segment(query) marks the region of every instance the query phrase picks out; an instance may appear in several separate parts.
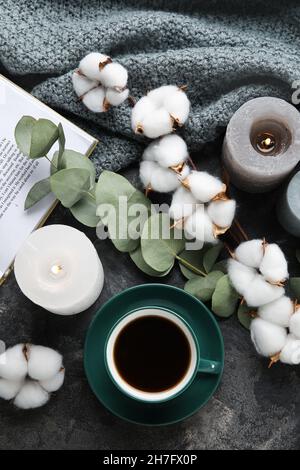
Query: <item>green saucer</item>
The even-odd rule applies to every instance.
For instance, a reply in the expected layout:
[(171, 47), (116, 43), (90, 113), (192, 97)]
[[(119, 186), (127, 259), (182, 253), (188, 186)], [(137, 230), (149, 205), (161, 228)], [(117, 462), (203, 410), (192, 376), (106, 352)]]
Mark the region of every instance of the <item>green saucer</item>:
[[(178, 288), (161, 284), (146, 284), (127, 289), (106, 302), (95, 316), (89, 328), (85, 342), (84, 361), (85, 370), (90, 386), (102, 404), (114, 414), (128, 421), (144, 425), (155, 426), (171, 424), (182, 420), (192, 415), (204, 405), (211, 397), (219, 385), (223, 370), (224, 360), (224, 348), (222, 336), (216, 320), (204, 304), (189, 294)], [(164, 403), (152, 404), (146, 404), (135, 400), (122, 393), (114, 384), (107, 373), (104, 360), (105, 345), (108, 334), (113, 326), (123, 315), (133, 310), (148, 307), (163, 307), (178, 313), (190, 324), (199, 341), (202, 357), (222, 362), (222, 371), (217, 375), (198, 374), (190, 386), (180, 395)]]

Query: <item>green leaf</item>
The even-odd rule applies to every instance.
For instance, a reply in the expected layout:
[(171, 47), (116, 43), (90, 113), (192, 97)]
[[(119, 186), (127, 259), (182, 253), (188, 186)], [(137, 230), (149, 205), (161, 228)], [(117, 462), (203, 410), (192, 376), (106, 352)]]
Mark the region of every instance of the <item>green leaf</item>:
[(61, 123), (59, 123), (58, 128), (58, 139), (59, 143), (58, 160), (58, 167), (60, 167), (60, 162), (62, 157), (65, 150), (65, 145), (66, 141), (64, 131), (62, 126)]
[(15, 138), (17, 145), (19, 149), (24, 155), (29, 156), (30, 152), (31, 142), (31, 138), (33, 126), (35, 125), (36, 121), (33, 117), (29, 116), (23, 116), (19, 121), (15, 129)]
[(245, 304), (240, 304), (238, 309), (237, 316), (239, 321), (245, 328), (249, 330), (251, 324), (252, 318), (250, 314), (251, 310), (252, 311), (254, 310), (252, 309)]
[(50, 120), (44, 119), (37, 120), (32, 128), (31, 141), (29, 157), (33, 159), (42, 157), (46, 156), (49, 151), (53, 145), (58, 139), (59, 135), (58, 127), (53, 123)]
[(216, 287), (218, 280), (224, 276), (222, 272), (217, 271), (213, 271), (204, 277), (197, 276), (189, 280), (185, 285), (184, 290), (185, 290), (204, 302), (210, 300)]
[(292, 291), (293, 295), (296, 299), (300, 300), (300, 277), (292, 277), (294, 278), (290, 278), (289, 283), (290, 288)]
[(50, 177), (47, 178), (42, 180), (38, 182), (32, 187), (27, 195), (24, 207), (25, 209), (26, 210), (30, 208), (51, 192), (50, 179)]
[(228, 275), (224, 275), (223, 277), (218, 280), (215, 290), (212, 297), (212, 309), (215, 314), (221, 317), (227, 318), (233, 314), (236, 308), (239, 297), (238, 293), (234, 289), (230, 283)]
[(219, 261), (218, 262), (214, 264), (213, 269), (214, 270), (222, 271), (225, 275), (227, 273), (227, 269), (228, 261), (227, 259)]
[(191, 279), (200, 275), (205, 272), (203, 262), (204, 255), (207, 249), (207, 246), (205, 246), (200, 250), (185, 250), (182, 252), (180, 254), (179, 266), (182, 273), (187, 279)]
[(88, 195), (86, 195), (70, 208), (72, 214), (78, 221), (86, 226), (91, 227), (96, 227), (100, 221), (100, 218), (96, 214), (96, 203), (95, 199), (93, 199)]
[(140, 237), (142, 229), (150, 214), (151, 207), (151, 203), (142, 192), (135, 190), (128, 198), (125, 196), (120, 197), (117, 205), (113, 206), (115, 210), (110, 210), (107, 217), (106, 223), (111, 240), (117, 249), (122, 252), (130, 252), (136, 249), (140, 244)]
[(130, 184), (127, 179), (120, 175), (116, 173), (106, 170), (101, 173), (96, 186), (96, 201), (97, 205), (102, 204), (111, 204), (117, 207), (119, 200), (119, 196), (126, 196), (129, 198), (136, 190), (133, 185)]
[(300, 249), (297, 249), (296, 252), (296, 257), (299, 263), (300, 263)]
[(57, 172), (50, 177), (51, 190), (55, 195), (61, 202), (65, 207), (69, 208), (76, 204), (90, 188), (90, 174), (87, 170), (83, 169), (74, 168), (72, 169), (67, 169), (61, 170)]
[(139, 245), (135, 250), (129, 253), (130, 256), (132, 260), (138, 268), (139, 269), (146, 274), (153, 277), (161, 277), (165, 276), (170, 272), (171, 268), (166, 271), (163, 272), (159, 272), (154, 270), (149, 266), (147, 264), (144, 259), (142, 255), (141, 247)]
[(203, 264), (205, 269), (207, 273), (209, 273), (213, 267), (223, 247), (223, 243), (218, 243), (218, 244), (208, 249), (205, 254), (203, 260)]
[[(170, 217), (165, 213), (158, 213), (151, 216), (146, 222), (142, 231), (141, 244), (142, 254), (145, 261), (152, 269), (162, 272), (166, 271), (174, 265), (176, 255), (184, 249), (185, 241), (182, 230), (175, 228), (170, 229)], [(178, 239), (174, 238), (177, 236), (181, 238)]]

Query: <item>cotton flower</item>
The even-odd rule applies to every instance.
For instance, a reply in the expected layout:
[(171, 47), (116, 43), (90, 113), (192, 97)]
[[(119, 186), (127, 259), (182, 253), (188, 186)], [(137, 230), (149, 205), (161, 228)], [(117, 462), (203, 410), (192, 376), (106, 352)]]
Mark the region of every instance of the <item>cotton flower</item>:
[(266, 281), (263, 276), (257, 274), (245, 291), (244, 294), (244, 298), (248, 306), (253, 307), (258, 307), (274, 301), (278, 299), (284, 295), (284, 288), (279, 286), (273, 285)]
[(291, 365), (298, 365), (300, 362), (300, 340), (291, 334), (290, 333), (287, 337), (286, 342), (280, 353), (279, 360), (283, 363)]
[(226, 185), (219, 179), (213, 176), (206, 172), (192, 171), (188, 177), (184, 180), (183, 184), (190, 189), (193, 195), (198, 201), (202, 203), (206, 203), (210, 201), (218, 195), (226, 191)]
[(41, 385), (35, 381), (27, 380), (15, 398), (14, 405), (21, 409), (32, 409), (40, 407), (45, 405), (48, 401), (50, 397), (49, 393), (41, 387)]
[(143, 159), (151, 159), (157, 161), (161, 166), (166, 167), (175, 167), (181, 164), (185, 163), (188, 157), (188, 153), (187, 146), (184, 140), (179, 136), (175, 134), (170, 134), (172, 135), (167, 135), (151, 143), (145, 150), (143, 155)]
[(237, 248), (235, 252), (235, 256), (238, 261), (245, 265), (255, 268), (259, 268), (262, 261), (264, 252), (263, 247), (263, 240), (257, 239), (253, 239), (255, 240), (246, 241), (240, 244)]
[(97, 113), (101, 113), (106, 111), (105, 99), (105, 95), (106, 91), (105, 91), (104, 87), (100, 86), (98, 87), (93, 89), (84, 95), (82, 99), (83, 104), (91, 111)]
[(263, 258), (259, 268), (264, 277), (270, 282), (275, 283), (283, 281), (287, 279), (289, 275), (288, 274), (287, 262), (284, 255), (282, 251), (277, 244), (267, 244)]
[(278, 299), (272, 302), (259, 307), (257, 312), (260, 318), (261, 318), (272, 323), (274, 323), (284, 327), (288, 327), (293, 313), (294, 307), (293, 303), (290, 298), (286, 296), (283, 296)]
[(55, 376), (50, 378), (50, 379), (39, 381), (39, 384), (48, 392), (54, 392), (61, 388), (64, 382), (65, 374), (65, 370), (66, 369), (62, 368), (61, 369)]
[(19, 344), (6, 350), (0, 357), (0, 377), (10, 380), (17, 381), (22, 380), (26, 376), (28, 371), (28, 367), (26, 358), (25, 353), (25, 344)]
[(256, 275), (256, 271), (254, 269), (244, 265), (234, 259), (230, 259), (228, 262), (228, 274), (231, 282), (236, 291), (243, 296), (248, 287), (254, 279)]
[(182, 186), (179, 186), (174, 193), (172, 199), (171, 205), (169, 210), (169, 214), (172, 219), (176, 221), (183, 219), (191, 215), (195, 210), (197, 206), (197, 200), (193, 197), (192, 193)]
[(54, 377), (60, 370), (62, 366), (62, 356), (56, 351), (50, 348), (42, 346), (29, 345), (27, 354), (28, 360), (28, 375), (32, 378), (39, 381), (48, 380)]
[(150, 91), (147, 96), (142, 97), (134, 106), (132, 112), (132, 128), (134, 132), (143, 134), (150, 138), (156, 138), (171, 133), (175, 126), (180, 126), (184, 124), (188, 118), (190, 107), (190, 103), (186, 95), (182, 89), (172, 85), (169, 85)]
[(80, 74), (78, 71), (75, 71), (72, 76), (72, 81), (75, 92), (76, 93), (78, 97), (82, 97), (91, 90), (99, 86), (99, 82), (91, 80), (85, 76)]
[(85, 106), (91, 111), (97, 113), (106, 112), (112, 106), (117, 106), (123, 103), (129, 97), (129, 91), (127, 88), (128, 72), (120, 63), (113, 62), (111, 58), (101, 53), (93, 52), (82, 59), (79, 65), (79, 69), (74, 72), (72, 76), (72, 81), (75, 92), (80, 98)]
[(207, 209), (208, 214), (211, 219), (213, 223), (220, 227), (230, 227), (234, 218), (236, 208), (236, 204), (235, 200), (229, 199), (227, 200), (219, 200), (210, 202)]
[(252, 320), (250, 328), (251, 334), (251, 338), (258, 353), (266, 357), (271, 357), (281, 352), (286, 343), (287, 338), (287, 334), (286, 329), (280, 326), (266, 321), (260, 318), (255, 318), (257, 319)]
[(61, 387), (64, 381), (65, 370), (62, 364), (62, 356), (55, 350), (42, 346), (38, 346), (30, 344), (19, 344), (10, 348), (0, 356), (0, 398), (7, 400), (15, 398), (14, 403), (17, 407), (24, 409), (35, 408), (44, 405), (49, 399), (49, 393), (56, 391)]
[(290, 333), (292, 334), (299, 339), (300, 339), (300, 308), (298, 308), (295, 313), (291, 316), (289, 326)]
[[(155, 191), (162, 192), (168, 192), (173, 191), (180, 186), (180, 180), (177, 174), (168, 168), (164, 168), (159, 165), (155, 162), (151, 161), (142, 161), (140, 165), (140, 178), (145, 188), (150, 188)], [(189, 173), (189, 169), (186, 165), (182, 172), (182, 177), (184, 177)]]
[(199, 205), (196, 211), (185, 220), (184, 227), (185, 233), (191, 238), (195, 238), (200, 241), (214, 244), (218, 242), (217, 241), (214, 231), (214, 226), (206, 211), (204, 206)]
[(0, 398), (4, 399), (5, 400), (10, 400), (14, 398), (20, 390), (23, 384), (23, 381), (14, 381), (0, 378)]
[(96, 81), (101, 82), (101, 72), (106, 64), (111, 64), (112, 60), (109, 56), (96, 52), (90, 53), (81, 60), (79, 65), (79, 69), (81, 73), (90, 79)]
[(110, 88), (108, 88), (107, 90), (106, 88), (105, 98), (107, 103), (113, 106), (117, 106), (121, 104), (128, 98), (129, 94), (129, 89), (126, 89), (120, 92)]

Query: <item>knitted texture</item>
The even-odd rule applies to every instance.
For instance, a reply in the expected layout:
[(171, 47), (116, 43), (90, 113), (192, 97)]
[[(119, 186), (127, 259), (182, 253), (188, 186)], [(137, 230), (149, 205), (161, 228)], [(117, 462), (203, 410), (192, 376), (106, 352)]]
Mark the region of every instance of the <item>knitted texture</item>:
[(38, 98), (67, 115), (78, 124), (99, 138), (101, 142), (93, 157), (99, 171), (103, 168), (118, 170), (140, 157), (146, 140), (133, 134), (130, 125), (130, 106), (126, 103), (103, 114), (93, 114), (78, 101), (72, 89), (71, 74), (83, 56), (92, 51), (98, 51), (110, 55), (128, 69), (131, 94), (137, 99), (153, 88), (165, 84), (188, 85), (188, 95), (192, 104), (190, 118), (181, 133), (187, 142), (191, 151), (197, 151), (204, 142), (212, 140), (222, 132), (231, 116), (245, 101), (258, 96), (277, 96), (290, 101), (293, 81), (300, 78), (300, 6), (298, 1), (260, 0), (177, 0), (170, 1), (154, 0), (0, 0), (0, 60), (9, 71), (15, 74), (41, 73), (51, 76), (36, 87), (33, 92)]

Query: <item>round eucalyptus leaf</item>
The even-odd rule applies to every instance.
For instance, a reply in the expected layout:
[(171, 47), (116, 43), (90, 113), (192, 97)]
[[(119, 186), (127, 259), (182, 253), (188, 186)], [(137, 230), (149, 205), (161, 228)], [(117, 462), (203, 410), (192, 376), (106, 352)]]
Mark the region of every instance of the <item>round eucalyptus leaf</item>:
[(84, 193), (88, 191), (90, 187), (90, 174), (87, 170), (83, 169), (75, 168), (70, 169), (64, 169), (57, 172), (53, 174), (50, 178), (51, 189), (52, 191), (65, 207), (70, 208), (75, 204), (83, 197)]
[(42, 157), (46, 156), (49, 151), (53, 145), (57, 141), (59, 134), (58, 127), (54, 123), (47, 119), (38, 119), (35, 123), (32, 129), (31, 139), (30, 152), (29, 157), (33, 159)]
[(212, 269), (215, 271), (216, 270), (221, 271), (225, 274), (227, 273), (227, 269), (228, 261), (226, 258), (225, 260), (221, 260), (214, 264), (214, 265)]
[(24, 208), (26, 210), (30, 208), (51, 192), (50, 179), (50, 177), (47, 178), (42, 180), (33, 185), (26, 197)]
[[(140, 242), (141, 231), (150, 214), (151, 204), (144, 194), (137, 190), (128, 198), (125, 196), (120, 196), (118, 205), (111, 207), (105, 220), (108, 230), (111, 239), (117, 249), (122, 252), (130, 252), (136, 249)], [(104, 221), (102, 217), (101, 221)]]
[(245, 304), (240, 304), (238, 310), (237, 315), (238, 319), (242, 326), (249, 330), (252, 320), (250, 313), (252, 309)]
[(99, 224), (100, 218), (96, 214), (96, 201), (88, 195), (85, 195), (75, 204), (70, 208), (72, 214), (78, 221), (86, 226), (94, 228)]
[(222, 243), (220, 241), (218, 244), (208, 249), (205, 254), (203, 260), (203, 264), (206, 272), (209, 273), (213, 267), (223, 247)]
[(205, 246), (200, 250), (185, 250), (182, 252), (180, 254), (179, 266), (182, 273), (187, 279), (191, 279), (200, 275), (201, 276), (205, 272), (203, 264), (203, 259), (207, 248)]
[(132, 260), (138, 268), (140, 270), (146, 274), (152, 277), (161, 277), (165, 276), (170, 272), (171, 268), (164, 272), (159, 272), (154, 270), (149, 266), (147, 264), (144, 259), (142, 255), (141, 247), (139, 245), (135, 250), (129, 253), (130, 256)]
[(158, 213), (151, 216), (146, 222), (142, 231), (141, 244), (142, 254), (145, 261), (152, 269), (162, 272), (166, 271), (174, 265), (176, 255), (184, 249), (185, 241), (182, 230), (175, 228), (170, 229), (170, 217), (165, 213)]
[(212, 296), (212, 309), (215, 314), (221, 317), (226, 318), (230, 316), (235, 312), (237, 303), (239, 298), (239, 294), (235, 290), (230, 283), (228, 275), (223, 275), (218, 281), (214, 292)]
[(126, 196), (129, 198), (136, 190), (133, 185), (130, 184), (127, 179), (120, 175), (116, 173), (106, 170), (101, 173), (96, 186), (96, 199), (97, 205), (102, 204), (110, 204), (115, 206), (118, 205), (120, 196)]
[(184, 290), (190, 293), (202, 301), (206, 302), (210, 300), (216, 287), (217, 283), (224, 275), (222, 272), (217, 271), (213, 271), (208, 274), (204, 277), (198, 276), (191, 279), (185, 284)]
[(30, 116), (23, 116), (19, 121), (15, 129), (15, 138), (17, 145), (19, 149), (24, 155), (28, 156), (30, 155), (31, 141), (32, 130), (37, 120)]
[(61, 123), (59, 123), (58, 128), (58, 135), (59, 147), (58, 156), (58, 160), (60, 160), (63, 154), (65, 149), (65, 145), (66, 141), (64, 131), (62, 126)]

